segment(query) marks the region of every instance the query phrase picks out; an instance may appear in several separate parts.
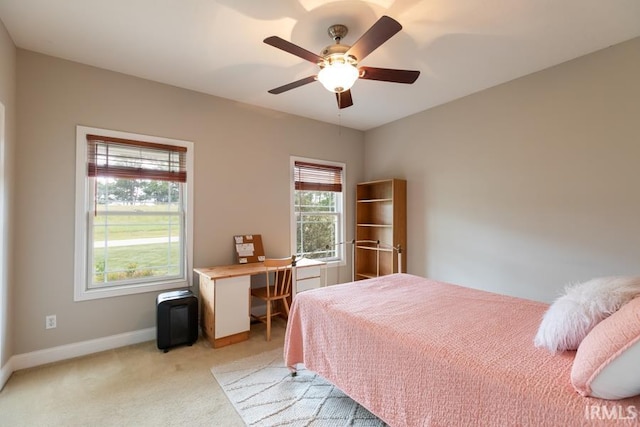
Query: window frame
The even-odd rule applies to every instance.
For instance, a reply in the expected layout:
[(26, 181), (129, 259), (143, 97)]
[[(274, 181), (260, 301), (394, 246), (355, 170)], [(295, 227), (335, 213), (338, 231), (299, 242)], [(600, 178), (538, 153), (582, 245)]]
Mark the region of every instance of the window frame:
[(337, 257), (329, 259), (317, 258), (328, 263), (328, 265), (337, 265), (342, 266), (346, 265), (346, 253), (344, 244), (346, 233), (346, 217), (347, 210), (345, 189), (346, 185), (347, 168), (345, 163), (295, 156), (290, 156), (290, 232), (291, 240), (290, 245), (292, 254), (297, 254), (297, 227), (295, 205), (296, 188), (295, 187), (295, 162), (301, 162), (312, 163), (342, 168), (342, 190), (338, 199), (337, 204), (340, 212), (326, 214), (338, 216), (338, 226), (342, 242), (338, 242), (336, 250)]
[[(74, 301), (80, 301), (167, 290), (192, 286), (193, 252), (193, 186), (194, 142), (97, 128), (77, 125), (76, 130), (76, 202), (75, 225), (75, 262), (74, 285)], [(184, 231), (185, 237), (184, 249), (186, 258), (184, 276), (177, 279), (162, 279), (154, 281), (124, 284), (106, 287), (90, 287), (88, 272), (90, 250), (88, 246), (89, 228), (91, 222), (88, 217), (89, 213), (89, 204), (93, 204), (92, 191), (88, 174), (87, 147), (87, 135), (97, 134), (102, 136), (169, 145), (186, 148), (186, 172), (187, 176), (183, 191), (185, 215), (184, 219), (185, 223)]]

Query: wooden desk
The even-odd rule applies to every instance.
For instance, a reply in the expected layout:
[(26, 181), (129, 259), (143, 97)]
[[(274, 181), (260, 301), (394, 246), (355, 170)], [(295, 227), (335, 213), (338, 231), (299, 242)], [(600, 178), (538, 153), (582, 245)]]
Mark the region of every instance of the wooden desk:
[[(251, 276), (264, 274), (264, 267), (262, 263), (239, 264), (193, 269), (199, 276), (199, 291), (201, 303), (201, 325), (203, 334), (210, 342), (214, 349), (249, 339), (251, 300), (250, 292), (251, 282)], [(321, 268), (326, 264), (321, 261), (302, 258), (296, 261), (296, 266), (294, 270), (292, 295), (306, 290), (324, 286), (321, 277)]]

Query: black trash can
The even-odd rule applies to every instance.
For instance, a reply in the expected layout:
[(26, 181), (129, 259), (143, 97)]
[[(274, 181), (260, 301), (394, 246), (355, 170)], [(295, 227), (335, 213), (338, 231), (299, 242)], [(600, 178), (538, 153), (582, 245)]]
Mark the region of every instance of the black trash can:
[(190, 290), (179, 290), (178, 291), (166, 292), (158, 295), (157, 300), (157, 347), (167, 353), (170, 347), (185, 344), (190, 346), (197, 341), (198, 335), (198, 300)]

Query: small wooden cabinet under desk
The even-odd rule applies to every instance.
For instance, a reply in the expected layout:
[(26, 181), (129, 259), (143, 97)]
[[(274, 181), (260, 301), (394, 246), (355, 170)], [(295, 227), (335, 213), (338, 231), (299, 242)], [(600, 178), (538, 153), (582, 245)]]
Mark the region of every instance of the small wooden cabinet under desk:
[[(210, 342), (213, 347), (218, 348), (249, 339), (251, 299), (250, 293), (251, 283), (251, 276), (264, 274), (264, 265), (260, 263), (239, 264), (193, 269), (199, 276), (199, 284), (201, 307), (201, 326), (203, 334)], [(296, 261), (292, 294), (319, 287), (324, 286), (321, 269), (326, 264), (321, 261), (312, 260), (304, 258)]]
[(296, 265), (292, 295), (294, 295), (300, 292), (325, 286), (326, 284), (322, 277), (322, 269), (326, 267), (326, 262), (303, 258), (296, 261)]

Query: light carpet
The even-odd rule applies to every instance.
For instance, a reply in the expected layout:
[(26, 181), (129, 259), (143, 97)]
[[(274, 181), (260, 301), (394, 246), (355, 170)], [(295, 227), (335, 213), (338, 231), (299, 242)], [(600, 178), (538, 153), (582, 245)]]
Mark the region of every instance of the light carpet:
[(304, 369), (299, 364), (297, 376), (292, 377), (288, 368), (284, 366), (282, 349), (277, 349), (211, 368), (211, 372), (245, 423), (250, 426), (384, 426), (387, 425), (334, 386), (313, 372)]

